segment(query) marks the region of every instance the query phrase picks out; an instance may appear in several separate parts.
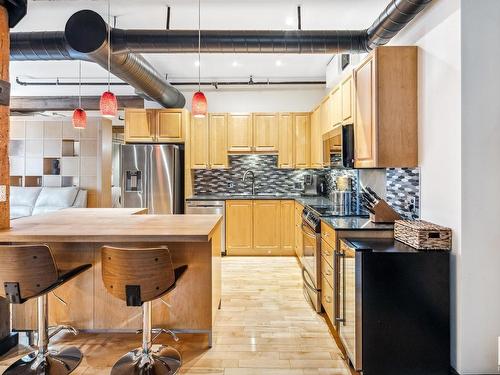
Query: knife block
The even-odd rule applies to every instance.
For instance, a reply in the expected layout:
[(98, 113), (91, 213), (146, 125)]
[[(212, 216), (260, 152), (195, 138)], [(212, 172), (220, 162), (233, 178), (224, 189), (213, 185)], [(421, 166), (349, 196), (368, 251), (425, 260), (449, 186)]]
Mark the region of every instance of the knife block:
[(393, 208), (388, 205), (386, 201), (382, 200), (379, 200), (378, 203), (373, 206), (373, 211), (376, 213), (370, 213), (370, 220), (375, 223), (394, 223), (395, 220), (401, 219), (401, 217)]

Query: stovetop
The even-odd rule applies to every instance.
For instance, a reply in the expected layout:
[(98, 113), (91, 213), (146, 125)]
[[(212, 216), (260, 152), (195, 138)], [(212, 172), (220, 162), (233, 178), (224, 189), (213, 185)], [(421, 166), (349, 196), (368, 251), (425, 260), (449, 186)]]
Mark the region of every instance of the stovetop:
[(322, 217), (367, 217), (368, 215), (353, 213), (348, 214), (342, 213), (333, 205), (307, 205), (304, 209), (302, 213), (302, 217), (304, 221), (306, 221), (309, 226), (318, 233), (321, 231), (320, 224), (321, 220), (319, 219)]

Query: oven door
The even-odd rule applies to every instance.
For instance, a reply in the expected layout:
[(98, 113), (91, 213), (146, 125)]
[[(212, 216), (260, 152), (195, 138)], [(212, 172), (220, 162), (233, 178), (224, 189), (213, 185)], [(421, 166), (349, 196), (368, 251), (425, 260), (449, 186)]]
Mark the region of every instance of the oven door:
[(302, 272), (304, 287), (304, 293), (306, 297), (311, 303), (317, 312), (321, 312), (321, 299), (319, 281), (320, 283), (320, 234), (314, 232), (304, 221), (302, 224), (303, 250), (302, 261), (303, 268)]

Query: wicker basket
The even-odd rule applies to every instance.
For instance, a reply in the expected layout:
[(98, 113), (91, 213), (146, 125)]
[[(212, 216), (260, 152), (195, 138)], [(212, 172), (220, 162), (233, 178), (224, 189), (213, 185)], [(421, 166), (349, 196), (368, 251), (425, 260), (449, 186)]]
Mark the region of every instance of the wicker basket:
[(394, 235), (395, 239), (417, 249), (436, 250), (450, 250), (451, 246), (452, 236), (451, 229), (434, 224), (425, 221), (419, 220), (412, 221), (408, 220), (395, 220)]

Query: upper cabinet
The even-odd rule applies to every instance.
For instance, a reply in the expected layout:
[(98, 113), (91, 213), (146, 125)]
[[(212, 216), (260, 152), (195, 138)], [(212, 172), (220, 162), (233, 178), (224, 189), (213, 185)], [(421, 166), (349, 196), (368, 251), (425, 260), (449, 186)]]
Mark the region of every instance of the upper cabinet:
[(329, 131), (333, 128), (333, 119), (332, 115), (333, 109), (333, 100), (331, 95), (327, 95), (323, 100), (320, 105), (320, 113), (321, 133), (323, 134)]
[(310, 168), (310, 141), (311, 137), (310, 126), (310, 113), (280, 113), (279, 118), (279, 154), (278, 163), (279, 168)]
[(417, 167), (418, 163), (417, 118), (417, 47), (380, 47), (374, 50), (354, 71), (355, 107), (354, 118), (355, 140), (355, 168)]
[(321, 117), (321, 107), (317, 107), (311, 114), (310, 122), (311, 121), (310, 127), (311, 137), (311, 144), (310, 151), (311, 149), (310, 166), (312, 168), (323, 168), (323, 142), (322, 138)]
[(342, 123), (342, 96), (341, 87), (337, 85), (332, 91), (330, 95), (331, 115), (331, 127), (327, 130), (330, 130)]
[(192, 118), (191, 123), (190, 141), (191, 159), (191, 169), (206, 169), (210, 168), (215, 169), (228, 167), (227, 148), (227, 114), (212, 113), (203, 118)]
[(290, 169), (295, 167), (294, 147), (295, 139), (294, 134), (293, 115), (290, 113), (279, 113), (279, 148), (278, 167)]
[(125, 126), (124, 133), (126, 142), (154, 142), (156, 134), (154, 111), (142, 109), (125, 109)]
[(159, 110), (151, 109), (142, 109), (130, 108), (125, 110), (125, 142), (130, 143), (150, 143), (154, 142), (161, 143), (180, 143), (184, 142), (185, 132), (185, 128), (189, 122), (189, 113), (184, 109), (163, 109)]
[(251, 152), (253, 148), (253, 134), (252, 113), (228, 113), (227, 143), (229, 152)]
[(278, 150), (279, 135), (278, 114), (274, 113), (254, 113), (253, 116), (254, 151), (261, 152), (277, 152)]
[(352, 74), (349, 74), (341, 83), (340, 87), (341, 93), (341, 99), (342, 103), (341, 108), (341, 120), (343, 124), (348, 124), (353, 122), (353, 81)]
[(311, 146), (310, 142), (311, 138), (310, 127), (310, 113), (304, 113), (300, 114), (294, 114), (293, 119), (294, 124), (295, 140), (295, 168), (309, 168), (310, 164), (310, 154)]

